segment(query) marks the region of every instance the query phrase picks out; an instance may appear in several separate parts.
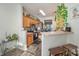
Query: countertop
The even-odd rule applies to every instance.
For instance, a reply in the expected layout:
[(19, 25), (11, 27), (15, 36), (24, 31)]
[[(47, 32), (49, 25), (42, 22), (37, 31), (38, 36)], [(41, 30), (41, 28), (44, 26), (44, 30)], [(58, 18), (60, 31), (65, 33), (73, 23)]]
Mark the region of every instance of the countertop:
[(41, 34), (48, 35), (62, 35), (69, 34), (73, 34), (73, 32), (69, 32), (61, 31), (54, 31), (50, 32), (41, 32)]

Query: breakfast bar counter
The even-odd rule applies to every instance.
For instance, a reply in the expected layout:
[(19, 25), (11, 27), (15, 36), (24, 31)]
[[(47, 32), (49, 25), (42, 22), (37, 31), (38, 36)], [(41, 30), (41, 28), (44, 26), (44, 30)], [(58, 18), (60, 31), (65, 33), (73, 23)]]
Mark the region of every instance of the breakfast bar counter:
[(47, 35), (61, 35), (72, 34), (74, 32), (70, 32), (60, 31), (53, 31), (51, 32), (42, 32), (42, 34)]
[(41, 32), (42, 37), (41, 35), (42, 45), (42, 56), (48, 56), (49, 54), (49, 53), (48, 49), (51, 48), (65, 44), (66, 44), (67, 38), (68, 35), (73, 34), (73, 32), (69, 32), (59, 31), (56, 31), (52, 32)]

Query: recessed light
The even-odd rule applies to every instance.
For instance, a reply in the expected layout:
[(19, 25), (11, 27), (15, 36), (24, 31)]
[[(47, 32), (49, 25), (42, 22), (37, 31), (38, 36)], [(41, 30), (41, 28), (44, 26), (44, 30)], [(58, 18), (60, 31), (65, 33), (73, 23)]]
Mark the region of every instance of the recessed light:
[(43, 10), (39, 10), (42, 15), (45, 16), (46, 15)]

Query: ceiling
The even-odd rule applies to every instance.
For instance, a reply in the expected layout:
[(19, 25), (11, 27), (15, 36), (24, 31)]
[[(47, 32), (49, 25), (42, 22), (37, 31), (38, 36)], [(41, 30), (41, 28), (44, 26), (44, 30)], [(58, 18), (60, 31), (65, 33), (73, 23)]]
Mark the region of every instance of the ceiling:
[[(27, 4), (22, 4), (22, 5), (26, 11), (26, 13), (28, 13), (34, 16), (40, 17), (44, 17), (53, 16), (55, 11), (56, 11), (56, 8), (57, 4), (55, 3), (25, 3)], [(39, 10), (43, 10), (45, 12), (46, 16), (43, 16), (39, 11)]]

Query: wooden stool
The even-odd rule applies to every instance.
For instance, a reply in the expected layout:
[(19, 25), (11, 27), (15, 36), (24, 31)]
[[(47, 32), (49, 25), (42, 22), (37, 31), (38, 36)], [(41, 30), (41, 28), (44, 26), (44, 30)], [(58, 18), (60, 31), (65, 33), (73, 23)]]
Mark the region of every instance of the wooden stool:
[(49, 51), (49, 53), (50, 51), (49, 56), (53, 55), (56, 56), (64, 56), (66, 51), (65, 51), (63, 47), (57, 47), (53, 48), (50, 48)]
[[(65, 48), (68, 53), (68, 55), (72, 55), (71, 54), (78, 56), (78, 50), (77, 49), (78, 47), (72, 44), (66, 44), (62, 46)], [(70, 50), (74, 49), (75, 51), (75, 53), (74, 53)]]

